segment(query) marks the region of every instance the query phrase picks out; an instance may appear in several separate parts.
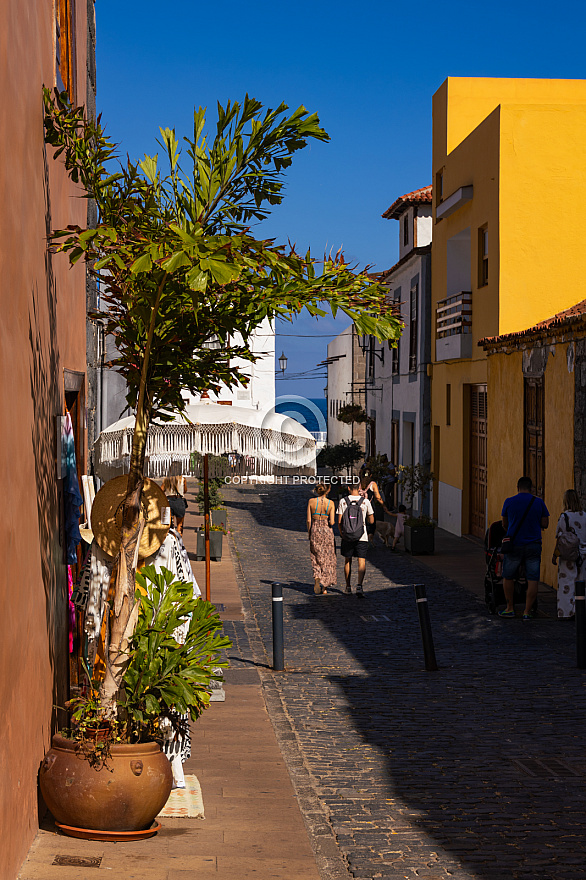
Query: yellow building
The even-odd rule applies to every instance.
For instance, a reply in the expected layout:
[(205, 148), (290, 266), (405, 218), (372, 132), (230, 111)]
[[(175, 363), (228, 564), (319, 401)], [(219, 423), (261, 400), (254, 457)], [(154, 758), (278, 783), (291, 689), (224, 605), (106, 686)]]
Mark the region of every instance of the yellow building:
[(488, 410), (490, 414), (487, 450), (488, 472), (488, 506), (492, 520), (499, 518), (504, 497), (514, 494), (517, 477), (523, 473), (531, 477), (538, 494), (544, 497), (550, 513), (550, 528), (544, 533), (541, 576), (544, 582), (554, 585), (557, 571), (551, 560), (555, 544), (555, 527), (562, 509), (562, 496), (567, 489), (576, 488), (584, 501), (586, 494), (586, 299), (576, 305), (525, 331), (511, 333), (481, 340), (488, 357)]
[(492, 437), (495, 401), (487, 393), (488, 375), (486, 353), (478, 344), (481, 338), (523, 330), (578, 302), (584, 297), (583, 280), (586, 276), (586, 215), (581, 207), (586, 203), (586, 81), (448, 78), (433, 97), (433, 123), (434, 223), (432, 253), (432, 312), (434, 316), (432, 346), (432, 467), (437, 479), (434, 494), (434, 514), (440, 526), (456, 534), (484, 535), (487, 523), (499, 517), (502, 499), (486, 489), (496, 475), (507, 471), (506, 488), (499, 479), (498, 491), (510, 496), (524, 467), (512, 474), (505, 460), (487, 460), (487, 438)]

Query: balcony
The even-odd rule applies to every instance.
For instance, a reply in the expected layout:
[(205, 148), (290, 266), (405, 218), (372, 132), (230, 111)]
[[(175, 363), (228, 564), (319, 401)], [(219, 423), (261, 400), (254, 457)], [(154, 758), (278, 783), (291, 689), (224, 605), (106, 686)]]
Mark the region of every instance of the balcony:
[(436, 313), (436, 361), (455, 359), (468, 358), (472, 357), (472, 294), (468, 291), (462, 291), (438, 302)]

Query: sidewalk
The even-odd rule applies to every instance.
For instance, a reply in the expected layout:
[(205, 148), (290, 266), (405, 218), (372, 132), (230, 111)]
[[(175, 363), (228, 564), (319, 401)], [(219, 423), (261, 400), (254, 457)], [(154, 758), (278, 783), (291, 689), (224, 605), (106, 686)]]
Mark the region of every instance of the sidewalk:
[[(243, 611), (228, 542), (224, 539), (224, 555), (221, 563), (212, 562), (212, 602), (219, 604), (227, 635), (234, 640), (234, 649), (229, 652), (231, 667), (225, 674), (226, 702), (215, 702), (192, 727), (192, 756), (184, 771), (198, 776), (202, 789), (205, 819), (162, 819), (163, 829), (152, 839), (133, 843), (105, 843), (68, 838), (57, 832), (49, 816), (43, 824), (18, 877), (22, 880), (98, 880), (102, 874), (111, 880), (189, 880), (197, 875), (225, 880), (319, 880), (319, 874), (286, 765), (265, 707), (259, 673), (251, 663)], [(194, 513), (197, 508), (192, 487), (187, 494), (189, 505), (185, 523), (184, 541), (191, 556), (195, 557), (196, 527), (200, 520)], [(101, 860), (99, 867), (52, 865), (56, 855)], [(204, 563), (192, 562), (201, 590), (205, 593)]]
[[(438, 527), (435, 531), (435, 551), (434, 555), (411, 557), (400, 550), (401, 554), (407, 555), (426, 567), (455, 582), (484, 602), (485, 598), (484, 580), (487, 567), (483, 542), (471, 537), (458, 537)], [(546, 584), (540, 583), (538, 593), (539, 617), (557, 618), (556, 591)]]

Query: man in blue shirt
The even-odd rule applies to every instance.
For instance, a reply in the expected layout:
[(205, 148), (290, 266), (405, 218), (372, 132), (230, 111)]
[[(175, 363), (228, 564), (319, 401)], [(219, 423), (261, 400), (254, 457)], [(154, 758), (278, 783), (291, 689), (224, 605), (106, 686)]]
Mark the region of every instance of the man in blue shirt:
[(528, 477), (521, 477), (517, 484), (518, 494), (505, 500), (502, 511), (502, 523), (508, 537), (512, 539), (512, 550), (504, 556), (503, 573), (503, 588), (508, 607), (500, 612), (501, 616), (511, 618), (515, 617), (514, 604), (514, 580), (518, 573), (520, 566), (524, 564), (527, 582), (526, 605), (522, 620), (530, 620), (533, 606), (536, 598), (540, 576), (542, 530), (547, 529), (549, 524), (549, 511), (541, 498), (532, 495), (532, 480)]

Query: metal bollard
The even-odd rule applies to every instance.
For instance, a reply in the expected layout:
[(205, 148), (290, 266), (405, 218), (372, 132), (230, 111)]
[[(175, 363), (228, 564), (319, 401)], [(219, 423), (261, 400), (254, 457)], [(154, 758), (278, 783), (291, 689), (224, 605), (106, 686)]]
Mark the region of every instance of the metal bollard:
[(577, 669), (586, 669), (586, 601), (585, 597), (586, 589), (586, 582), (582, 580), (575, 582), (575, 618), (576, 640), (577, 664)]
[(425, 667), (427, 671), (438, 671), (435, 653), (428, 606), (425, 588), (424, 584), (415, 584), (414, 586), (422, 638), (425, 662)]
[(272, 617), (273, 639), (273, 669), (277, 671), (284, 671), (284, 647), (283, 624), (283, 585), (280, 583), (272, 583)]

